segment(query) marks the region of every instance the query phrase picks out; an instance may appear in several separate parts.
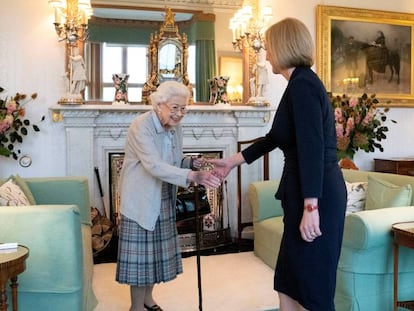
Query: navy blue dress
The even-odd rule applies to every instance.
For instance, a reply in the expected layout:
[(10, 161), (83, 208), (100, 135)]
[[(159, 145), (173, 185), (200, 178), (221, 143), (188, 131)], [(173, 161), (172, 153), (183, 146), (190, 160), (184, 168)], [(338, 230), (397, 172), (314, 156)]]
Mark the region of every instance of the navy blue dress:
[[(241, 152), (248, 164), (277, 147), (283, 151), (285, 160), (281, 181), (275, 197), (281, 200), (284, 211), (284, 232), (275, 271), (274, 289), (298, 301), (302, 306), (311, 311), (335, 311), (333, 301), (336, 282), (336, 271), (340, 254), (343, 232), (346, 203), (346, 188), (342, 173), (337, 163), (334, 114), (325, 89), (317, 75), (308, 67), (298, 67), (293, 72), (275, 115), (272, 127), (268, 134), (259, 141)], [(317, 196), (319, 204), (320, 226), (322, 235), (309, 244), (301, 238), (299, 227), (303, 213), (304, 198)]]

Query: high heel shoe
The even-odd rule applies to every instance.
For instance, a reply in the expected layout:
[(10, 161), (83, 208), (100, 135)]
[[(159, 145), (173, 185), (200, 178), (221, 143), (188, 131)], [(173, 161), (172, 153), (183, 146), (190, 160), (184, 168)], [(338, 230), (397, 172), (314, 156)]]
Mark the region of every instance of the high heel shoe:
[(160, 306), (156, 304), (152, 306), (151, 307), (145, 304), (144, 303), (144, 307), (148, 310), (146, 311), (163, 311)]

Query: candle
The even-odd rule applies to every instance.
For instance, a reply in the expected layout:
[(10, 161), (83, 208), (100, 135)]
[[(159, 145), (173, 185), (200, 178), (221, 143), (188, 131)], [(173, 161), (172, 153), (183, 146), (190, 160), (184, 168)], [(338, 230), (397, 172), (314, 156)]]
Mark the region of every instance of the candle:
[(59, 23), (60, 21), (58, 8), (56, 6), (55, 8), (54, 14), (55, 18), (55, 23)]

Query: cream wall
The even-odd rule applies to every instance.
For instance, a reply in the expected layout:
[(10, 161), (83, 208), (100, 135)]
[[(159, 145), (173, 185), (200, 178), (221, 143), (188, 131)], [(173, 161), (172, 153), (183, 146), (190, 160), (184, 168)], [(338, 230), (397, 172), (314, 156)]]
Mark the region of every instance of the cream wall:
[[(33, 164), (27, 168), (20, 167), (18, 163), (12, 159), (0, 158), (0, 176), (6, 176), (17, 173), (23, 176), (62, 176), (66, 174), (65, 167), (65, 155), (64, 151), (65, 137), (61, 124), (51, 122), (49, 107), (55, 104), (61, 93), (61, 78), (64, 73), (64, 42), (58, 42), (52, 25), (53, 19), (53, 11), (49, 6), (47, 0), (15, 0), (0, 2), (0, 85), (9, 90), (11, 95), (17, 91), (27, 93), (38, 92), (38, 98), (28, 106), (27, 114), (31, 120), (38, 120), (42, 115), (46, 115), (46, 120), (40, 124), (41, 131), (25, 139), (22, 150), (33, 158)], [(315, 9), (318, 4), (385, 10), (409, 13), (414, 13), (414, 5), (411, 0), (390, 1), (386, 0), (354, 0), (338, 1), (291, 0), (289, 1), (273, 1), (269, 2), (273, 7), (275, 21), (288, 16), (297, 17), (305, 22), (313, 34), (315, 34)], [(372, 169), (374, 157), (409, 156), (414, 156), (414, 132), (412, 128), (414, 124), (414, 108), (392, 108), (389, 114), (390, 118), (397, 120), (398, 124), (391, 124), (387, 140), (382, 143), (386, 152), (373, 154), (359, 153), (354, 157), (357, 164), (361, 169)], [(218, 51), (233, 51), (230, 42), (231, 35), (228, 29), (228, 20), (232, 13), (225, 10), (215, 12), (217, 17), (216, 36), (216, 47)], [(286, 81), (279, 77), (271, 76), (271, 91), (266, 94), (275, 107), (286, 85)], [(272, 177), (278, 177), (281, 171), (282, 163), (282, 156), (279, 150), (272, 153)]]

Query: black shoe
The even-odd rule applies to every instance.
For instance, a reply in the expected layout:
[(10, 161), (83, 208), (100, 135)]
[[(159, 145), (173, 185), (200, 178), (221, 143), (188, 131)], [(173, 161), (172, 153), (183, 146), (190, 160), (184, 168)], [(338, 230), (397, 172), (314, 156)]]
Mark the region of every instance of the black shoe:
[(163, 311), (160, 306), (156, 304), (151, 307), (146, 305), (145, 303), (144, 306), (147, 310), (148, 311)]

